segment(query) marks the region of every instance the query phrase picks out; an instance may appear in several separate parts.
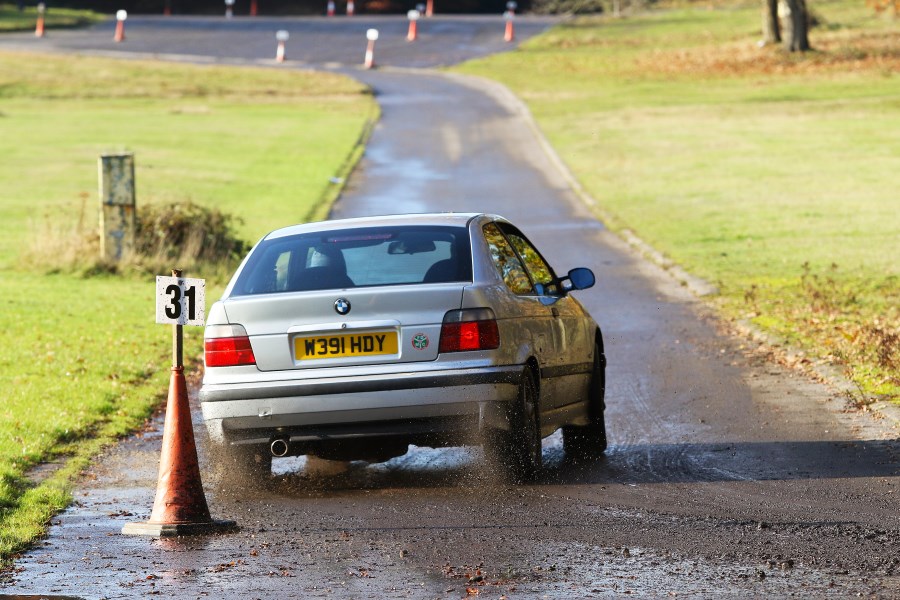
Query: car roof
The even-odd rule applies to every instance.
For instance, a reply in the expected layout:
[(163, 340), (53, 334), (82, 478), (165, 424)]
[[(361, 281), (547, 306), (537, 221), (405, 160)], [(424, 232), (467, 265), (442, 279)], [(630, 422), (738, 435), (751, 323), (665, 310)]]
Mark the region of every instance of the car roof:
[[(330, 231), (369, 227), (422, 225), (427, 226), (450, 226), (465, 227), (474, 218), (481, 217), (484, 213), (460, 213), (445, 212), (441, 213), (429, 213), (373, 216), (331, 220), (295, 225), (275, 230), (266, 235), (264, 239), (268, 240), (305, 233)], [(498, 219), (501, 217), (491, 216)]]

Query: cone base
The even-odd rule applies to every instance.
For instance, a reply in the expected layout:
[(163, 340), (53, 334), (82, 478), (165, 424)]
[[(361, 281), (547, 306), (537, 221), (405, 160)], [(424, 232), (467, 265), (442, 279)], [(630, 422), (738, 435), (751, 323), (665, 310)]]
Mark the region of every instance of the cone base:
[(235, 532), (239, 529), (235, 521), (227, 520), (214, 520), (210, 522), (198, 523), (162, 524), (158, 523), (143, 522), (129, 523), (123, 526), (121, 533), (125, 535), (141, 535), (157, 537), (174, 537), (200, 535), (210, 535)]

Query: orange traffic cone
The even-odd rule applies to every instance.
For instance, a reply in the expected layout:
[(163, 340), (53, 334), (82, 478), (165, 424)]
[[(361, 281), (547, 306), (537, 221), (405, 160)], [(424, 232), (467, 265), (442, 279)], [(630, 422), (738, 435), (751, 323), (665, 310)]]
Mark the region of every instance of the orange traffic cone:
[(114, 35), (114, 42), (120, 42), (124, 41), (125, 37), (124, 32), (124, 20), (118, 20), (117, 23)]
[(258, 14), (258, 5), (257, 0), (251, 0), (250, 7), (250, 13), (249, 11), (250, 16), (257, 16)]
[(504, 41), (508, 42), (512, 42), (514, 39), (514, 27), (512, 17), (506, 19), (506, 24), (504, 37)]
[(417, 23), (416, 19), (411, 18), (409, 21), (409, 25), (407, 37), (407, 41), (415, 41), (417, 38)]
[(368, 42), (364, 60), (364, 69), (371, 69), (375, 67), (374, 60), (374, 40), (370, 39)]
[(355, 4), (354, 0), (348, 0), (347, 4), (346, 15), (349, 16), (354, 16), (355, 12)]
[(212, 520), (202, 486), (183, 367), (172, 367), (164, 427), (157, 491), (150, 519), (146, 522), (128, 523), (122, 529), (122, 534), (147, 535), (162, 537), (216, 533), (237, 530), (235, 521)]
[(44, 10), (39, 10), (36, 23), (35, 34), (36, 37), (44, 37), (45, 26), (44, 19)]

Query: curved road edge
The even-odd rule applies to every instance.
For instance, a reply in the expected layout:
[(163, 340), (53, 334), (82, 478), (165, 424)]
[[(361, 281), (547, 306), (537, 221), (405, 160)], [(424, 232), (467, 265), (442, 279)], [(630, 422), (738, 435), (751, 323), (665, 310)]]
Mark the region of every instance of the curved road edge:
[[(687, 290), (698, 300), (718, 294), (718, 288), (704, 279), (690, 273), (638, 236), (615, 216), (607, 211), (598, 200), (588, 192), (562, 159), (537, 123), (527, 105), (507, 87), (499, 82), (475, 75), (430, 71), (435, 74), (446, 77), (461, 84), (478, 89), (492, 97), (527, 124), (542, 150), (573, 192), (597, 218), (607, 225), (617, 225), (607, 229), (617, 235), (626, 243), (621, 246), (627, 250), (638, 260), (648, 261), (660, 269), (662, 275), (670, 278)], [(884, 401), (864, 402), (856, 401), (860, 394), (857, 386), (832, 365), (812, 365), (805, 367), (788, 360), (795, 368), (813, 379), (829, 386), (845, 395), (853, 407), (873, 411), (892, 422), (896, 427), (900, 426), (900, 405)], [(776, 353), (781, 352), (789, 359), (798, 355), (798, 351), (780, 338), (762, 330), (746, 320), (736, 320), (729, 328), (731, 335), (756, 342)], [(428, 69), (390, 69), (415, 74)], [(723, 317), (718, 316), (724, 323), (729, 321)]]

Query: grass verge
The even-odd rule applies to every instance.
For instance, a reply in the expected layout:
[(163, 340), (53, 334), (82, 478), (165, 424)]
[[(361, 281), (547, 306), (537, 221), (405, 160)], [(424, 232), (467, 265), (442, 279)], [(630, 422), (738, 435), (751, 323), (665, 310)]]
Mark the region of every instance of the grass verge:
[(866, 398), (900, 398), (900, 217), (893, 176), (900, 170), (900, 143), (895, 133), (900, 127), (900, 33), (893, 22), (876, 15), (859, 2), (826, 0), (814, 6), (821, 25), (810, 34), (816, 51), (799, 57), (772, 47), (759, 48), (759, 3), (655, 11), (624, 19), (578, 18), (524, 44), (520, 50), (462, 65), (461, 71), (501, 80), (524, 99), (559, 154), (608, 214), (611, 229), (630, 229), (688, 270), (717, 284), (721, 292), (716, 302), (732, 319), (745, 319), (801, 350), (805, 361), (841, 364)]
[[(88, 10), (50, 7), (45, 14), (45, 28), (49, 29), (56, 28), (77, 27), (84, 26), (103, 21), (107, 16)], [(0, 4), (0, 33), (25, 30), (35, 30), (37, 18), (37, 11), (35, 6), (27, 6), (20, 12), (15, 4)]]
[[(377, 108), (366, 88), (342, 76), (292, 71), (210, 67), (0, 52), (0, 200), (5, 218), (0, 221), (0, 385), (5, 391), (0, 421), (0, 558), (8, 559), (42, 532), (51, 515), (67, 504), (72, 481), (101, 447), (141, 425), (166, 395), (171, 340), (168, 328), (154, 325), (153, 275), (139, 272), (85, 278), (65, 269), (31, 269), (28, 254), (60, 246), (47, 232), (83, 232), (97, 223), (97, 156), (108, 150), (126, 149), (136, 152), (137, 203), (191, 201), (221, 209), (242, 219), (240, 233), (252, 242), (270, 230), (320, 213), (335, 195), (334, 177), (344, 177)], [(66, 465), (38, 484), (26, 476), (34, 464), (59, 459)], [(186, 356), (199, 356), (202, 347), (201, 330), (187, 327)], [(212, 289), (228, 271), (190, 272), (186, 276), (208, 278)]]

